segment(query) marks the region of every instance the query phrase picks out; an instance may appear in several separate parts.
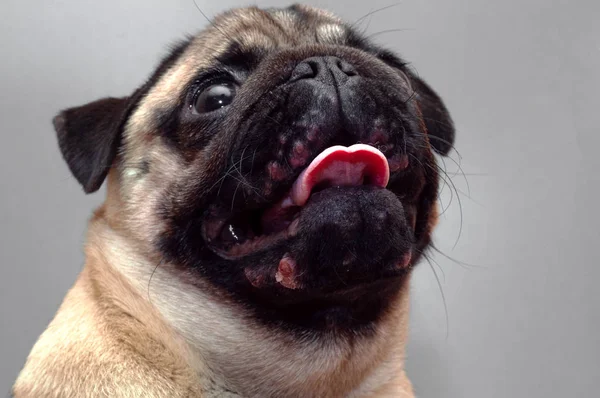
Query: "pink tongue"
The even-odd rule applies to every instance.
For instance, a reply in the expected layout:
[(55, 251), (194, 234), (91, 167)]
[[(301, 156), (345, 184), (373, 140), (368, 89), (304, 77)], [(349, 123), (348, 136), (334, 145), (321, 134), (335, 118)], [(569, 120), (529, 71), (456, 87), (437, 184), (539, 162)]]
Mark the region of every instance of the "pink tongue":
[(320, 184), (326, 184), (326, 186), (357, 186), (366, 184), (381, 187), (387, 186), (390, 174), (389, 165), (385, 155), (371, 145), (357, 144), (349, 147), (338, 146), (330, 147), (317, 156), (295, 181), (289, 194), (281, 201), (265, 212), (262, 218), (262, 224), (265, 231), (271, 233), (285, 229), (290, 222), (285, 215), (288, 208), (295, 206), (304, 206), (308, 200), (314, 187)]
[(313, 188), (322, 183), (328, 186), (356, 186), (366, 184), (385, 188), (389, 179), (389, 166), (385, 155), (371, 145), (357, 144), (349, 147), (337, 146), (328, 148), (318, 155), (300, 175), (293, 185), (290, 196), (293, 204), (297, 206), (304, 206), (307, 202)]

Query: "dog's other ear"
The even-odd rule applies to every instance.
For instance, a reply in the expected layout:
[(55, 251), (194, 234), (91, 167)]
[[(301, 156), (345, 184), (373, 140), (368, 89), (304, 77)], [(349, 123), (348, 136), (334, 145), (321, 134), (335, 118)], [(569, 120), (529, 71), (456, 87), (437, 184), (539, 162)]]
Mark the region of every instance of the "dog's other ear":
[(417, 101), (421, 110), (424, 123), (427, 129), (431, 145), (435, 151), (446, 157), (453, 147), (455, 139), (455, 129), (453, 121), (444, 103), (437, 93), (426, 83), (421, 79), (410, 72), (408, 75)]
[(120, 144), (123, 127), (132, 107), (134, 97), (116, 98), (106, 98), (78, 107), (67, 109), (59, 113), (53, 120), (54, 127), (56, 131), (61, 152), (72, 173), (88, 194), (97, 191), (102, 184), (115, 158)]

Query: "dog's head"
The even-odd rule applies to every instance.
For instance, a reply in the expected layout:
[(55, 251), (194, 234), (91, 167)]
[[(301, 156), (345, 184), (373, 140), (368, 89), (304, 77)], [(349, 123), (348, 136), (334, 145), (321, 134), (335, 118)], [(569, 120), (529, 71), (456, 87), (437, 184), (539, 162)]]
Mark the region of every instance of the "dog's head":
[(264, 322), (298, 330), (357, 330), (374, 324), (396, 298), (407, 275), (429, 244), (437, 213), (438, 172), (433, 152), (446, 156), (454, 140), (454, 127), (441, 98), (393, 53), (373, 45), (348, 24), (323, 11), (300, 6), (283, 9), (237, 9), (219, 16), (210, 27), (176, 47), (141, 88), (128, 97), (104, 99), (62, 112), (54, 119), (61, 149), (70, 169), (88, 194), (97, 190), (108, 176), (113, 213), (110, 222), (135, 240), (149, 255), (181, 277), (181, 282), (214, 292), (247, 309)]

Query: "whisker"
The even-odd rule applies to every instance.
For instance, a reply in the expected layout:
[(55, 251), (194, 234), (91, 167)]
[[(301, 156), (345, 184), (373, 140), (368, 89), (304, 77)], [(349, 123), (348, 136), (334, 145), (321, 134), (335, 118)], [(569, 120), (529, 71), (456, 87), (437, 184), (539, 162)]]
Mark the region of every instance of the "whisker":
[(239, 43), (238, 41), (229, 35), (223, 30), (214, 23), (214, 21), (209, 18), (208, 17), (202, 10), (197, 3), (196, 0), (192, 0), (194, 4), (197, 9), (210, 25), (233, 43)]
[(239, 165), (239, 171), (241, 175), (243, 175), (243, 171), (242, 168), (243, 164), (242, 163), (244, 159), (245, 161), (244, 157), (245, 151), (248, 149), (249, 145), (246, 145), (243, 150), (240, 156)]
[(482, 176), (489, 177), (490, 175), (486, 173), (465, 173), (451, 172), (447, 175), (456, 176), (463, 174), (470, 177), (475, 177)]
[(367, 36), (367, 39), (371, 39), (377, 36), (383, 35), (384, 34), (400, 32), (411, 31), (416, 31), (416, 29), (412, 28), (405, 28), (403, 29), (390, 29), (381, 31), (371, 34)]
[(448, 176), (444, 164), (444, 169), (443, 169), (436, 163), (435, 165), (440, 173), (440, 177), (442, 180), (444, 185), (442, 187), (439, 191), (438, 196), (441, 197), (441, 195), (444, 189), (448, 186), (450, 190), (450, 196), (451, 194), (450, 200), (447, 207), (445, 208), (442, 207), (443, 210), (440, 216), (444, 215), (446, 212), (450, 207), (454, 198), (454, 194), (450, 188), (447, 178), (451, 178)]
[(234, 192), (232, 200), (230, 212), (231, 211), (232, 213), (234, 208), (236, 195), (240, 185), (241, 185), (239, 181)]
[[(417, 93), (416, 89), (415, 91), (414, 89), (409, 97), (409, 98), (404, 101), (404, 104), (407, 104), (416, 98)], [(418, 120), (418, 118), (413, 118), (416, 120)]]
[(238, 189), (240, 184), (241, 185), (248, 189), (249, 189), (259, 196), (264, 199), (261, 194), (258, 188), (254, 187), (244, 178), (240, 178), (233, 175), (230, 175), (231, 178), (238, 182)]
[(365, 32), (368, 32), (368, 30), (372, 21), (373, 17), (373, 15), (370, 15), (368, 18), (368, 19), (367, 23), (365, 27), (361, 29), (361, 32), (363, 35), (367, 33)]
[[(446, 140), (436, 136), (428, 135), (429, 140), (430, 139), (433, 139), (443, 143), (447, 145), (458, 155), (460, 161), (461, 160), (462, 162), (462, 158), (463, 158), (461, 154), (452, 143)], [(422, 118), (425, 120), (429, 120), (431, 121), (433, 119), (427, 118)], [(450, 126), (448, 125), (447, 125), (448, 127)]]
[(254, 168), (255, 156), (258, 149), (258, 145), (254, 150), (251, 164), (251, 168), (250, 173), (252, 173)]
[(350, 26), (351, 29), (355, 28), (355, 27), (367, 18), (375, 14), (397, 6), (401, 5), (402, 2), (398, 2), (369, 12), (361, 17), (353, 23)]
[(230, 173), (232, 170), (232, 166), (229, 166), (231, 167), (227, 170), (226, 170), (224, 175), (211, 186), (208, 190), (209, 191), (210, 191), (218, 184), (224, 180), (228, 177), (232, 175)]
[(422, 253), (423, 256), (426, 260), (431, 262), (435, 264), (442, 274), (443, 280), (445, 284), (446, 281), (446, 276), (444, 271), (440, 264), (431, 256), (427, 253)]
[[(217, 193), (217, 196), (219, 196), (222, 186), (226, 178), (230, 177), (241, 183), (243, 183), (246, 181), (242, 181), (231, 173), (236, 167), (236, 163), (233, 163), (229, 168), (229, 169), (225, 171), (224, 175), (215, 182), (208, 190), (208, 191), (212, 191), (218, 184), (221, 184)], [(247, 159), (248, 158), (243, 158), (242, 161)], [(245, 183), (252, 188), (247, 182)]]
[(456, 196), (459, 206), (460, 219), (460, 223), (459, 232), (457, 238), (453, 247), (453, 250), (457, 246), (459, 241), (462, 234), (463, 224), (463, 212), (462, 203), (459, 193), (458, 195), (458, 190), (452, 179), (449, 178), (449, 181), (453, 188), (456, 192)]
[[(438, 171), (443, 174), (449, 179), (456, 176), (461, 175), (465, 181), (468, 191), (467, 193), (456, 187), (456, 192), (463, 195), (474, 203), (480, 206), (484, 207), (484, 205), (473, 198), (471, 193), (470, 186), (467, 176), (490, 176), (485, 173), (465, 173), (460, 162), (457, 163), (453, 158), (449, 157), (438, 157), (442, 162), (444, 166), (444, 170), (437, 164)], [(461, 172), (448, 172), (446, 167), (445, 158), (448, 158), (454, 162), (457, 166)], [(445, 186), (440, 187), (442, 192), (447, 183), (445, 178), (441, 176)], [(428, 147), (424, 145), (419, 145), (416, 147), (424, 149), (428, 149)]]
[(445, 171), (440, 168), (439, 165), (435, 165), (438, 169), (434, 169), (431, 165), (427, 164), (427, 165), (423, 164), (417, 157), (409, 153), (408, 155), (418, 162), (422, 167), (427, 167), (434, 171), (441, 173), (440, 177), (445, 185), (439, 190), (437, 194), (437, 198), (443, 211), (441, 212), (439, 216), (444, 215), (451, 205), (453, 201), (454, 196), (454, 192), (450, 189), (451, 198), (447, 206), (445, 208), (441, 198), (441, 194), (446, 185), (450, 188), (450, 186), (447, 182), (446, 178), (444, 178)]
[(443, 302), (444, 309), (445, 313), (446, 329), (446, 339), (450, 338), (449, 337), (449, 317), (447, 303), (443, 288), (437, 273), (431, 262), (428, 261), (428, 262), (437, 282)]
[(233, 177), (229, 172), (226, 172), (224, 176), (220, 179), (220, 183), (219, 188), (217, 192), (217, 197), (221, 196), (220, 195), (221, 190), (225, 181), (228, 176)]
[[(236, 171), (239, 176), (239, 179), (245, 187), (252, 189), (252, 185), (250, 184), (246, 178), (243, 173), (242, 166), (243, 168), (243, 161), (245, 160), (244, 155), (248, 147), (248, 145), (247, 144), (242, 151), (239, 162), (239, 166), (236, 166), (236, 162), (232, 162), (234, 166), (234, 170)], [(244, 194), (245, 196), (245, 192), (243, 190)]]
[[(462, 174), (465, 181), (467, 187), (468, 195), (467, 195), (470, 199), (471, 194), (470, 187), (468, 180), (464, 174), (464, 171), (463, 174)], [(448, 168), (445, 161), (446, 157), (439, 157), (441, 158), (439, 158), (444, 166), (444, 170), (446, 175), (448, 175), (447, 170)], [(462, 168), (460, 164), (455, 161), (451, 157), (447, 157), (447, 158), (451, 160), (456, 164), (460, 171), (462, 171)]]
[(157, 264), (153, 270), (153, 271), (150, 276), (147, 287), (147, 293), (148, 299), (151, 305), (153, 305), (152, 302), (150, 294), (150, 287), (152, 279), (159, 266), (163, 263), (164, 259), (164, 256)]
[[(462, 203), (460, 196), (459, 191), (451, 178), (447, 174), (444, 170), (439, 167), (440, 166), (436, 164), (437, 170), (427, 163), (425, 166), (429, 167), (430, 169), (435, 171), (439, 171), (448, 178), (447, 182), (449, 182), (449, 188), (451, 185), (450, 193), (451, 191), (451, 200), (453, 199), (454, 195), (452, 195), (452, 189), (456, 193), (456, 197), (459, 205), (460, 221), (459, 232), (457, 238), (453, 247), (453, 250), (457, 246), (459, 241), (462, 234), (462, 231), (464, 219)], [(424, 164), (421, 162), (413, 155), (412, 157), (416, 160), (422, 165)], [(444, 214), (451, 204), (450, 202), (447, 208), (440, 215)], [(439, 176), (444, 180), (447, 180), (443, 176)]]
[(443, 252), (433, 244), (432, 243), (431, 248), (441, 255), (447, 259), (460, 266), (466, 269), (472, 268), (487, 269), (490, 267), (480, 265), (472, 264), (471, 264), (457, 260), (451, 257)]

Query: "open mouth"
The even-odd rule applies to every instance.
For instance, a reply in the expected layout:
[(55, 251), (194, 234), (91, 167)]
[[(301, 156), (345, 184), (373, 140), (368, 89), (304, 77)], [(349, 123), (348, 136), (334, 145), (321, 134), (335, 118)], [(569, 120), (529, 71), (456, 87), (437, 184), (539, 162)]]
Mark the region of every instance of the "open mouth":
[(273, 204), (261, 210), (254, 209), (249, 211), (233, 212), (216, 207), (211, 208), (206, 215), (203, 226), (204, 238), (214, 252), (222, 257), (232, 259), (244, 257), (269, 248), (280, 242), (296, 235), (303, 209), (313, 194), (335, 187), (368, 185), (376, 189), (383, 189), (387, 186), (390, 175), (390, 167), (384, 154), (372, 146), (361, 144), (357, 144), (349, 147), (333, 146), (323, 151), (302, 171), (286, 194)]

